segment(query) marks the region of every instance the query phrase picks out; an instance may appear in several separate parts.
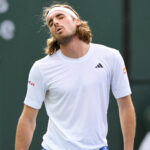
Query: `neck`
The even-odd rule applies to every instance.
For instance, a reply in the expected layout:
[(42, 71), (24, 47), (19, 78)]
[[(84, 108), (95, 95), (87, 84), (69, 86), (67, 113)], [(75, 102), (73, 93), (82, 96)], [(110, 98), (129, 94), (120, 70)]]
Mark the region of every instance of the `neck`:
[(68, 57), (74, 58), (78, 58), (83, 56), (88, 52), (89, 48), (90, 45), (86, 43), (85, 42), (80, 40), (77, 36), (73, 37), (69, 40), (69, 41), (65, 43), (64, 41), (63, 45), (61, 42), (60, 47), (60, 49), (63, 54)]

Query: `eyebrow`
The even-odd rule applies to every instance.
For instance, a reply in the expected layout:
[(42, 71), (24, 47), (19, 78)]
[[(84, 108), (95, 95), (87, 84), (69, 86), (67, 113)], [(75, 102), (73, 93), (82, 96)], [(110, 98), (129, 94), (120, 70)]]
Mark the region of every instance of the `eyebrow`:
[[(65, 14), (60, 13), (55, 16), (57, 18)], [(52, 19), (50, 19), (48, 23), (49, 24), (54, 20)]]

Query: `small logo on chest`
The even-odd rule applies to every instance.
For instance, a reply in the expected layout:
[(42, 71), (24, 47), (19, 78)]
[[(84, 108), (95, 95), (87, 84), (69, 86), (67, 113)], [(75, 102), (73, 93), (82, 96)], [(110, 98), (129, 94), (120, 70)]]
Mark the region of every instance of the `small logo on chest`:
[(102, 64), (100, 63), (99, 63), (94, 67), (97, 68), (103, 68)]

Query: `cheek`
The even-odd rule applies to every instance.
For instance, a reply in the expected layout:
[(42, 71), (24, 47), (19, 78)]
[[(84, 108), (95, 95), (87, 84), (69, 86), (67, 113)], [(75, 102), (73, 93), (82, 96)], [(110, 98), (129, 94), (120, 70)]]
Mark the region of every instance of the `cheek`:
[(49, 29), (52, 34), (52, 29), (50, 27)]
[(68, 21), (67, 25), (68, 29), (70, 29), (72, 31), (76, 30), (76, 24), (75, 26), (74, 22), (70, 22)]
[(50, 33), (53, 34), (54, 32), (54, 28), (52, 27), (50, 28), (49, 26)]
[(65, 22), (64, 22), (68, 28), (73, 28), (74, 27), (74, 23), (72, 19), (73, 18), (68, 18), (70, 19), (65, 20)]

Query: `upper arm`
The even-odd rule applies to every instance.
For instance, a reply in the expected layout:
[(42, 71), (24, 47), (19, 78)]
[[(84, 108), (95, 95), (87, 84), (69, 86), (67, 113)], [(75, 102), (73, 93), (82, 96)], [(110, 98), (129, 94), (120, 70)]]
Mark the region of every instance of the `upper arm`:
[(43, 71), (40, 71), (40, 67), (39, 63), (36, 62), (32, 67), (29, 74), (28, 83), (27, 92), (25, 97), (24, 104), (30, 106), (35, 109), (40, 109), (42, 105), (45, 98), (46, 93), (47, 89), (46, 82), (45, 82), (42, 74), (40, 73)]
[(120, 51), (116, 51), (114, 54), (113, 59), (113, 63), (111, 77), (111, 85), (113, 94), (116, 99), (120, 98), (121, 97), (126, 97), (126, 96), (131, 94), (131, 91), (129, 82), (127, 73), (125, 69), (125, 64), (123, 59), (120, 53), (118, 52)]
[(132, 108), (133, 110), (133, 105), (132, 100), (130, 95), (120, 98), (117, 99), (117, 102), (119, 109), (123, 110), (124, 109), (128, 109)]
[(36, 120), (38, 113), (39, 110), (37, 109), (35, 109), (26, 105), (24, 105), (23, 111), (20, 118), (21, 119), (28, 121), (31, 123), (35, 123), (36, 121)]

